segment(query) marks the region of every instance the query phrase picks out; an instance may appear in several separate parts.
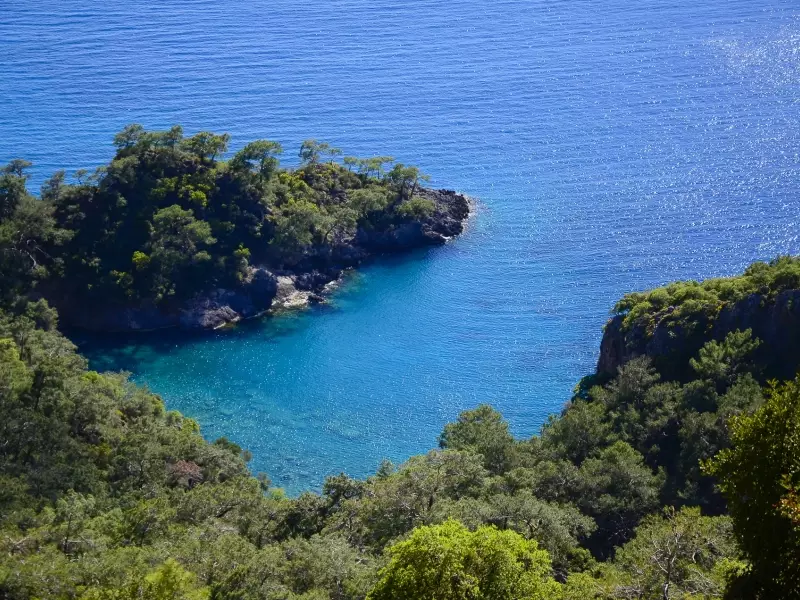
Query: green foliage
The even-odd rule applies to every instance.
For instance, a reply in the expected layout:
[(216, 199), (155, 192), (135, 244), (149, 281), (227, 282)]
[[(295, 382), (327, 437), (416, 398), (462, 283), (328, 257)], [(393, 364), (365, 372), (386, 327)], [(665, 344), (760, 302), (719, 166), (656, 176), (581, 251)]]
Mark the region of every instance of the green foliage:
[(704, 517), (697, 508), (685, 508), (679, 511), (667, 507), (662, 515), (651, 515), (638, 527), (634, 538), (617, 551), (606, 577), (611, 583), (609, 592), (612, 597), (624, 598), (663, 599), (695, 597), (702, 598), (722, 598), (726, 585), (725, 572), (721, 567), (722, 561), (736, 561), (738, 553), (732, 538), (730, 519), (723, 517)]
[(114, 145), (120, 150), (135, 147), (142, 138), (145, 133), (144, 127), (139, 124), (129, 124), (122, 131), (115, 135), (114, 140)]
[(700, 350), (698, 358), (690, 360), (690, 365), (700, 378), (712, 381), (719, 387), (724, 389), (731, 385), (739, 374), (745, 372), (753, 372), (753, 367), (751, 359), (753, 352), (760, 346), (760, 341), (752, 339), (752, 330), (730, 332), (722, 342), (710, 341)]
[(187, 571), (173, 559), (167, 559), (164, 563), (152, 572), (141, 578), (134, 578), (123, 584), (121, 588), (99, 589), (93, 587), (80, 596), (80, 600), (205, 600), (209, 598), (209, 590), (197, 584), (196, 578), (192, 573)]
[(424, 220), (431, 216), (435, 209), (434, 203), (430, 200), (415, 196), (399, 205), (397, 209), (397, 213), (402, 218), (410, 220)]
[(136, 270), (146, 269), (150, 263), (150, 257), (143, 252), (138, 250), (133, 253), (132, 260), (133, 265)]
[(459, 417), (457, 422), (446, 425), (440, 437), (440, 447), (458, 450), (464, 450), (480, 454), (484, 457), (484, 465), (489, 472), (497, 474), (509, 470), (513, 465), (514, 439), (509, 432), (507, 423), (497, 411), (488, 405), (481, 405), (476, 409), (463, 412)]
[(502, 531), (486, 526), (471, 532), (458, 522), (448, 521), (440, 525), (421, 527), (415, 530), (408, 540), (397, 543), (389, 549), (390, 562), (380, 573), (381, 579), (367, 597), (371, 600), (414, 598), (419, 600), (516, 599), (551, 599), (560, 597), (560, 587), (549, 575), (549, 560), (546, 552), (539, 550), (535, 541), (527, 540), (511, 531)]
[(317, 238), (320, 230), (326, 226), (325, 215), (315, 203), (307, 200), (291, 200), (279, 208), (271, 217), (275, 228), (275, 236), (272, 242), (282, 248), (284, 252), (290, 251), (299, 252), (311, 246)]
[(580, 505), (584, 512), (592, 516), (598, 523), (597, 535), (602, 539), (604, 546), (615, 545), (628, 539), (636, 525), (643, 516), (659, 507), (659, 492), (664, 476), (660, 473), (656, 475), (645, 464), (641, 454), (624, 442), (619, 441), (599, 452), (597, 458), (588, 458), (582, 464), (579, 471)]
[[(386, 179), (391, 183), (398, 192), (400, 200), (410, 201), (414, 198), (419, 186), (419, 181), (427, 181), (430, 177), (421, 173), (418, 168), (397, 163), (393, 167), (386, 175)], [(418, 202), (416, 206), (420, 206)]]
[[(641, 590), (640, 597), (657, 597), (659, 563), (672, 547), (666, 542), (678, 527), (688, 541), (674, 554), (678, 569), (671, 575), (671, 590), (698, 591), (703, 582), (706, 597), (717, 597), (725, 581), (741, 583), (747, 567), (731, 551), (724, 520), (702, 517), (695, 510), (651, 518), (668, 488), (658, 468), (686, 469), (651, 451), (640, 455), (636, 447), (647, 447), (651, 437), (676, 434), (659, 410), (726, 416), (758, 406), (751, 394), (761, 394), (745, 365), (721, 395), (710, 382), (696, 381), (686, 390), (661, 380), (645, 360), (628, 365), (609, 385), (593, 388), (545, 428), (542, 438), (517, 442), (511, 437), (504, 419), (487, 405), (465, 413), (443, 430), (443, 450), (413, 457), (399, 467), (384, 466), (375, 477), (359, 482), (344, 475), (328, 478), (321, 494), (306, 493), (293, 500), (248, 475), (244, 466), (247, 454), (235, 443), (221, 438), (211, 445), (201, 440), (196, 422), (164, 410), (161, 400), (115, 376), (85, 372), (85, 363), (66, 340), (53, 330), (53, 314), (42, 304), (28, 305), (27, 315), (0, 319), (0, 593), (9, 598), (390, 598), (401, 587), (415, 588), (422, 597), (625, 597), (626, 590)], [(209, 233), (184, 231), (195, 223), (185, 210), (170, 209), (161, 224), (165, 244), (195, 243)], [(781, 509), (791, 523), (796, 495), (785, 487)], [(612, 554), (612, 545), (625, 544), (611, 564), (597, 566), (587, 549), (602, 559)], [(385, 547), (392, 546), (387, 567), (379, 573)], [(693, 388), (710, 384), (710, 400)], [(455, 580), (429, 574), (459, 572)], [(666, 553), (645, 552), (660, 543)]]
[(203, 131), (190, 138), (182, 140), (182, 145), (185, 150), (194, 155), (202, 162), (209, 161), (213, 161), (227, 150), (227, 146), (230, 138), (228, 134), (217, 135), (211, 132)]
[(375, 213), (385, 210), (390, 201), (390, 193), (383, 187), (373, 185), (371, 186), (354, 190), (349, 193), (349, 204), (360, 217), (366, 217), (371, 213)]
[(736, 534), (742, 549), (752, 565), (751, 584), (763, 598), (783, 597), (787, 598), (800, 596), (800, 583), (796, 575), (800, 569), (800, 521), (797, 517), (797, 491), (800, 487), (800, 379), (770, 390), (765, 404), (753, 414), (735, 417), (731, 423), (731, 447), (722, 451), (706, 465), (708, 472), (718, 478), (720, 486), (727, 499)]
[(184, 278), (196, 277), (202, 274), (204, 264), (211, 259), (205, 248), (216, 243), (216, 239), (211, 234), (211, 226), (206, 222), (195, 219), (192, 210), (184, 210), (178, 205), (173, 205), (156, 212), (153, 216), (150, 239), (146, 246), (149, 253), (149, 260), (144, 260), (144, 253), (134, 254), (134, 264), (140, 271), (146, 261), (152, 278), (151, 290), (157, 301), (176, 293), (177, 287)]
[(262, 182), (269, 180), (278, 167), (279, 162), (277, 157), (283, 152), (282, 148), (279, 143), (266, 140), (259, 140), (248, 144), (236, 154), (230, 162), (231, 168), (257, 172)]
[(577, 399), (567, 406), (560, 418), (552, 416), (542, 429), (542, 439), (560, 455), (574, 464), (580, 465), (583, 461), (598, 449), (607, 445), (611, 439), (611, 425), (606, 418), (606, 407), (600, 402), (588, 402)]
[(53, 217), (53, 209), (51, 205), (37, 200), (28, 194), (26, 187), (28, 162), (19, 159), (13, 161), (0, 171), (0, 305), (8, 305), (20, 296), (29, 293), (37, 283), (61, 269), (61, 260), (53, 257), (50, 251), (61, 246), (70, 236), (69, 232), (59, 227)]
[[(763, 304), (800, 284), (797, 258), (752, 265), (742, 277), (680, 284), (626, 297), (616, 306), (627, 328), (668, 326), (676, 349), (667, 363), (645, 355), (629, 361), (612, 377), (585, 379), (570, 403), (531, 440), (515, 440), (502, 416), (486, 404), (464, 413), (441, 432), (440, 448), (395, 466), (385, 462), (374, 476), (360, 482), (343, 474), (326, 479), (322, 492), (291, 498), (246, 471), (249, 453), (227, 439), (205, 443), (195, 422), (165, 408), (160, 399), (118, 375), (91, 373), (70, 342), (56, 331), (56, 313), (43, 301), (29, 301), (38, 290), (57, 290), (74, 302), (172, 303), (190, 297), (206, 287), (244, 281), (252, 264), (318, 266), (364, 231), (388, 231), (412, 218), (422, 222), (436, 208), (416, 193), (424, 175), (384, 157), (336, 163), (337, 150), (311, 140), (303, 145), (303, 166), (293, 171), (278, 168), (279, 145), (264, 140), (247, 145), (227, 163), (219, 161), (229, 139), (206, 132), (185, 139), (179, 126), (159, 133), (131, 125), (116, 137), (117, 154), (108, 167), (70, 182), (59, 172), (43, 186), (41, 200), (27, 194), (24, 161), (13, 161), (0, 175), (0, 596), (11, 600), (48, 597), (83, 598), (353, 599), (399, 597), (719, 598), (727, 585), (729, 597), (791, 597), (799, 559), (800, 491), (797, 432), (800, 382), (776, 386), (765, 393), (762, 385), (775, 351), (747, 330), (712, 339), (714, 319), (727, 306), (746, 297)], [(726, 509), (747, 564), (732, 545)]]
[(314, 165), (319, 162), (320, 157), (327, 154), (331, 159), (342, 154), (341, 150), (331, 146), (327, 143), (321, 142), (311, 139), (304, 141), (301, 145), (299, 156), (303, 163), (309, 165)]
[(554, 572), (563, 575), (576, 568), (581, 568), (588, 557), (588, 553), (581, 547), (596, 529), (596, 524), (592, 518), (581, 513), (579, 509), (571, 504), (545, 501), (538, 498), (529, 490), (522, 490), (512, 495), (500, 494), (490, 496), (487, 500), (488, 508), (473, 503), (464, 507), (471, 510), (453, 511), (453, 515), (469, 525), (477, 526), (484, 522), (489, 522), (503, 529), (509, 529), (517, 532), (526, 538), (536, 540), (543, 549), (547, 550), (553, 562)]
[(389, 156), (381, 156), (365, 159), (357, 159), (359, 173), (369, 178), (374, 177), (382, 178), (385, 174), (385, 167), (394, 162), (394, 158)]
[(758, 262), (751, 265), (741, 276), (711, 279), (700, 282), (693, 281), (677, 282), (646, 292), (636, 292), (625, 295), (613, 308), (613, 312), (624, 316), (623, 326), (627, 331), (636, 326), (642, 327), (645, 332), (651, 333), (657, 324), (670, 328), (683, 330), (683, 335), (696, 330), (704, 333), (723, 308), (755, 294), (761, 295), (766, 301), (772, 300), (783, 291), (800, 287), (800, 258), (783, 256), (768, 263)]
[(28, 194), (25, 185), (27, 178), (24, 170), (31, 164), (26, 161), (16, 160), (10, 163), (0, 171), (0, 219), (4, 219), (12, 216), (23, 199)]

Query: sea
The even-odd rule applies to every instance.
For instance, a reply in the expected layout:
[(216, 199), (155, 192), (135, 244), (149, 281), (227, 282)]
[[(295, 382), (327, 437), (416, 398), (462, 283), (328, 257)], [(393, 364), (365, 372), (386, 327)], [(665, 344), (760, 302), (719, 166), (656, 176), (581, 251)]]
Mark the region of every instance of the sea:
[(292, 166), (303, 139), (324, 140), (355, 156), (389, 155), (419, 167), (435, 185), (475, 197), (478, 206), (463, 236), (439, 248), (378, 260), (346, 278), (327, 305), (203, 335), (166, 331), (138, 335), (74, 336), (94, 370), (122, 370), (199, 423), (208, 440), (224, 436), (252, 452), (251, 470), (266, 473), (290, 494), (319, 489), (328, 474), (370, 475), (385, 458), (397, 463), (437, 446), (442, 427), (465, 410), (487, 402), (502, 412), (515, 436), (530, 437), (567, 402), (578, 379), (594, 370), (604, 323), (619, 296), (674, 280), (733, 275), (752, 262), (798, 251), (800, 148), (800, 2), (771, 0), (408, 0), (401, 2), (262, 0), (2, 0), (0, 14), (0, 163), (19, 157), (33, 162), (29, 184), (34, 192), (56, 169), (93, 169), (113, 157), (112, 136), (129, 122), (160, 130), (180, 123), (188, 134), (202, 130), (231, 133), (231, 152), (254, 139), (278, 140), (286, 150), (284, 164)]

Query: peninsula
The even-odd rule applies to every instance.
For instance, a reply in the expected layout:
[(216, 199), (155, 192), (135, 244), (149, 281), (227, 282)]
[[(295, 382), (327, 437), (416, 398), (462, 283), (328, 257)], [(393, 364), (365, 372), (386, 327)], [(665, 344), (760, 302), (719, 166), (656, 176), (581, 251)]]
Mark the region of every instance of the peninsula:
[[(125, 331), (163, 328), (212, 329), (280, 307), (291, 307), (321, 300), (327, 285), (372, 256), (441, 244), (461, 232), (471, 209), (466, 197), (452, 191), (423, 188), (428, 178), (415, 167), (397, 163), (390, 157), (354, 158), (327, 144), (308, 139), (301, 145), (297, 169), (280, 168), (281, 144), (265, 140), (248, 143), (228, 161), (222, 160), (230, 136), (204, 132), (185, 138), (181, 126), (160, 132), (146, 131), (141, 125), (130, 125), (113, 138), (117, 151), (111, 162), (92, 173), (79, 171), (70, 182), (61, 170), (43, 185), (40, 199), (33, 198), (26, 189), (26, 161), (15, 160), (3, 170), (3, 208), (21, 229), (6, 247), (6, 257), (14, 266), (9, 284), (30, 281), (29, 296), (47, 298), (68, 325), (99, 331)], [(13, 277), (20, 272), (30, 272), (34, 277)]]

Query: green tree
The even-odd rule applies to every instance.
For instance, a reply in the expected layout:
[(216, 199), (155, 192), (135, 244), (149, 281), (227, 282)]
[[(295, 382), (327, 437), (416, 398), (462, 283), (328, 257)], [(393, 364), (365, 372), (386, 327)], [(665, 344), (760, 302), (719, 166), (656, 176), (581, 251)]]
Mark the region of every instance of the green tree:
[(421, 173), (417, 167), (404, 165), (398, 162), (386, 176), (387, 180), (397, 189), (400, 200), (412, 200), (419, 186), (419, 182), (429, 180), (429, 176)]
[(282, 546), (285, 556), (289, 557), (284, 570), (283, 581), (297, 594), (325, 591), (329, 600), (348, 600), (354, 598), (363, 598), (374, 584), (376, 579), (375, 558), (370, 555), (355, 548), (343, 537), (336, 535), (320, 536), (316, 535), (307, 540), (298, 537), (285, 542)]
[[(217, 242), (212, 235), (209, 223), (195, 218), (192, 210), (184, 210), (178, 205), (173, 205), (156, 212), (153, 217), (150, 238), (148, 245), (150, 259), (149, 264), (155, 268), (155, 284), (156, 298), (161, 299), (168, 295), (175, 294), (180, 285), (180, 274), (184, 267), (191, 264), (201, 264), (207, 261), (210, 255), (203, 249)], [(139, 257), (139, 264), (143, 264), (143, 260)]]
[(64, 554), (74, 554), (89, 542), (81, 536), (82, 529), (95, 508), (95, 499), (91, 496), (84, 496), (71, 490), (56, 502), (56, 523), (58, 527), (59, 546)]
[(359, 215), (356, 210), (345, 204), (328, 207), (325, 211), (324, 218), (320, 220), (319, 226), (321, 229), (320, 236), (323, 241), (334, 245), (342, 243), (346, 240), (351, 239), (356, 232)]
[(343, 152), (340, 149), (333, 147), (330, 144), (312, 139), (308, 139), (303, 142), (299, 152), (299, 156), (304, 165), (314, 165), (318, 163), (321, 156), (328, 155), (332, 161), (334, 157), (339, 155)]
[(359, 173), (367, 178), (376, 177), (380, 178), (385, 175), (385, 166), (395, 161), (394, 157), (386, 156), (380, 156), (365, 159), (361, 159), (358, 161)]
[(27, 177), (25, 170), (32, 164), (27, 161), (18, 160), (10, 161), (0, 172), (0, 221), (13, 215), (18, 206), (27, 195), (26, 185)]
[(435, 210), (435, 205), (432, 200), (415, 196), (399, 205), (396, 210), (397, 214), (402, 218), (418, 221), (424, 220), (431, 216)]
[(523, 490), (513, 495), (496, 495), (489, 498), (489, 522), (502, 528), (516, 531), (528, 539), (534, 539), (548, 552), (554, 563), (554, 570), (564, 576), (574, 560), (584, 561), (586, 551), (579, 547), (596, 528), (594, 521), (589, 517), (582, 514), (574, 505), (543, 501), (535, 496), (530, 490)]
[(793, 513), (790, 509), (800, 488), (800, 379), (770, 390), (765, 404), (752, 415), (742, 415), (732, 418), (730, 424), (731, 448), (724, 450), (705, 465), (707, 472), (716, 477), (727, 500), (739, 544), (753, 566), (749, 585), (758, 591), (758, 598), (799, 598), (800, 592), (800, 523), (792, 518)]
[(542, 429), (542, 437), (553, 450), (578, 465), (591, 455), (608, 445), (612, 437), (611, 427), (607, 420), (606, 410), (601, 402), (588, 402), (576, 399), (566, 407), (561, 416), (552, 416)]
[(52, 267), (60, 267), (60, 262), (47, 251), (60, 247), (69, 237), (69, 232), (58, 227), (53, 216), (53, 206), (48, 202), (36, 199), (28, 194), (26, 186), (27, 176), (24, 172), (30, 162), (17, 160), (11, 162), (0, 173), (0, 301), (9, 304), (22, 295), (27, 294), (36, 283), (50, 275)]
[(440, 501), (479, 497), (483, 491), (486, 474), (480, 455), (461, 451), (443, 450), (412, 457), (394, 473), (374, 479), (369, 491), (356, 508), (358, 513), (353, 517), (352, 533), (376, 548), (382, 548), (386, 543), (420, 525), (428, 524), (441, 520), (441, 514), (437, 510), (437, 505)]
[(708, 342), (701, 348), (697, 359), (690, 359), (690, 364), (692, 368), (699, 377), (710, 380), (716, 384), (720, 394), (731, 385), (740, 374), (753, 371), (752, 356), (761, 343), (758, 339), (753, 339), (751, 328), (744, 331), (737, 330), (728, 334), (722, 342), (712, 340)]
[(660, 487), (664, 480), (663, 473), (654, 474), (644, 462), (643, 457), (629, 445), (620, 441), (603, 450), (595, 457), (586, 459), (580, 467), (578, 503), (582, 510), (594, 518), (599, 528), (593, 538), (593, 548), (601, 556), (611, 551), (614, 545), (627, 541), (642, 517), (658, 508)]
[(353, 190), (348, 193), (348, 203), (356, 212), (360, 217), (368, 215), (371, 213), (384, 210), (389, 204), (389, 196), (388, 192), (385, 188), (377, 186), (370, 186)]
[(326, 217), (317, 205), (310, 201), (302, 199), (295, 200), (293, 199), (278, 208), (270, 217), (275, 227), (274, 245), (285, 253), (290, 252), (297, 252), (314, 244), (317, 233), (326, 226), (327, 221)]
[(223, 134), (219, 135), (206, 131), (202, 131), (189, 138), (182, 140), (183, 147), (189, 152), (197, 157), (201, 162), (207, 160), (214, 161), (218, 156), (226, 151), (230, 138), (229, 134)]
[(370, 600), (393, 600), (399, 598), (413, 598), (417, 600), (511, 600), (558, 599), (561, 594), (560, 585), (550, 577), (550, 562), (547, 552), (539, 549), (536, 541), (524, 539), (513, 531), (501, 531), (487, 525), (472, 532), (456, 521), (449, 521), (443, 524), (416, 528), (408, 540), (396, 544), (388, 550), (390, 561), (380, 573), (380, 580), (366, 598)]
[(497, 474), (502, 473), (513, 467), (515, 441), (508, 429), (508, 423), (503, 419), (501, 414), (489, 405), (483, 404), (475, 409), (462, 412), (456, 422), (445, 425), (439, 440), (439, 446), (446, 449), (470, 451), (482, 455), (484, 459), (484, 466), (492, 473)]
[(279, 163), (278, 157), (282, 152), (282, 146), (277, 142), (265, 140), (258, 140), (248, 144), (234, 156), (230, 163), (234, 169), (257, 172), (262, 182), (269, 180), (278, 167)]
[(66, 172), (63, 170), (58, 170), (41, 186), (41, 199), (50, 203), (56, 203), (59, 201), (61, 194), (65, 188)]
[(651, 515), (637, 528), (635, 537), (616, 552), (612, 568), (617, 572), (611, 592), (612, 597), (663, 600), (691, 598), (722, 598), (726, 584), (724, 568), (728, 568), (727, 561), (737, 561), (737, 552), (729, 517), (702, 517), (699, 508), (684, 508), (679, 511), (668, 507), (661, 515)]
[(145, 133), (145, 130), (143, 126), (139, 124), (129, 124), (122, 131), (115, 135), (114, 140), (114, 145), (120, 150), (131, 148), (137, 145)]
[(180, 125), (176, 125), (161, 134), (161, 140), (164, 145), (171, 148), (177, 147), (183, 141), (183, 129)]
[(206, 600), (209, 596), (209, 590), (198, 583), (195, 575), (184, 568), (174, 559), (170, 558), (150, 573), (142, 577), (134, 577), (118, 588), (91, 588), (82, 595), (80, 600)]

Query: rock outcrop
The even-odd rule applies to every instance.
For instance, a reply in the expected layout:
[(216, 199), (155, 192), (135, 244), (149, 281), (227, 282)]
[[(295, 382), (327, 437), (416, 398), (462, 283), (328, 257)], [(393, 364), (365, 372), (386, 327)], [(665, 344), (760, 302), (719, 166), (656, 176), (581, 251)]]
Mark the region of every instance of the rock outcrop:
[(699, 320), (693, 331), (685, 331), (678, 327), (667, 327), (662, 320), (648, 334), (641, 325), (625, 329), (622, 315), (614, 316), (606, 325), (602, 339), (597, 368), (598, 375), (614, 375), (620, 366), (638, 356), (647, 355), (657, 362), (672, 355), (694, 356), (708, 338), (721, 341), (731, 331), (751, 329), (754, 337), (762, 341), (761, 350), (770, 354), (769, 368), (771, 377), (790, 378), (795, 376), (794, 369), (800, 355), (800, 289), (782, 291), (772, 299), (760, 294), (752, 294), (737, 302), (723, 306), (714, 319)]
[(278, 278), (268, 270), (261, 268), (254, 268), (247, 281), (233, 289), (216, 289), (176, 307), (161, 307), (150, 304), (122, 307), (112, 306), (102, 309), (87, 310), (71, 305), (59, 305), (59, 309), (71, 326), (94, 331), (118, 332), (123, 331), (139, 331), (175, 327), (187, 329), (214, 329), (244, 319), (256, 316), (269, 309), (278, 291)]
[(432, 201), (435, 207), (433, 214), (424, 220), (404, 223), (384, 231), (370, 231), (359, 229), (354, 240), (354, 245), (369, 252), (376, 252), (380, 253), (406, 251), (411, 249), (442, 244), (463, 232), (464, 224), (469, 215), (470, 209), (469, 202), (466, 197), (451, 190), (434, 190), (422, 189), (416, 195)]

